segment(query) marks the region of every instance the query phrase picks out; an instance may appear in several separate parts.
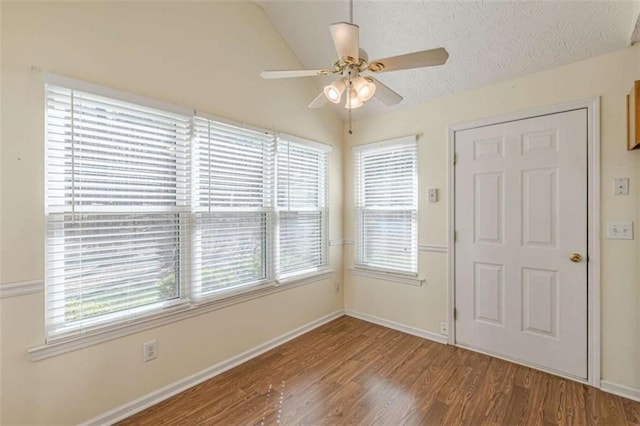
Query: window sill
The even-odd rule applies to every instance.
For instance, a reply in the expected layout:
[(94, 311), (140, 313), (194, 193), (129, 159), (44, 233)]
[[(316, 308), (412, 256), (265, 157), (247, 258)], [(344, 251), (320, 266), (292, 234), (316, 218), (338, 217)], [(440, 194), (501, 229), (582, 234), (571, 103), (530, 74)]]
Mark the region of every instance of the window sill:
[(425, 280), (424, 278), (418, 278), (416, 274), (404, 274), (400, 272), (380, 269), (377, 269), (355, 266), (350, 269), (354, 276), (366, 277), (370, 278), (416, 286), (422, 286)]
[(267, 288), (262, 288), (236, 295), (195, 305), (191, 304), (180, 308), (174, 308), (170, 311), (155, 314), (128, 324), (120, 324), (94, 331), (81, 336), (46, 344), (31, 348), (27, 350), (31, 361), (38, 361), (53, 357), (136, 333), (203, 314), (289, 289), (330, 278), (333, 273), (333, 269), (324, 269), (316, 273), (298, 277), (293, 277), (282, 283), (275, 283)]

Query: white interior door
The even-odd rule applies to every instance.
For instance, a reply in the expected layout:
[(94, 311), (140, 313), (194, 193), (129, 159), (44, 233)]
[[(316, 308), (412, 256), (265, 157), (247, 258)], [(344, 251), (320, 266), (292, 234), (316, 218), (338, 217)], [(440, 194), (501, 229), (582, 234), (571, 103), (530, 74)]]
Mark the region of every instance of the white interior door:
[(571, 111), (460, 131), (455, 134), (455, 227), (456, 231), (455, 268), (456, 343), (580, 378), (587, 378), (587, 213), (587, 109)]

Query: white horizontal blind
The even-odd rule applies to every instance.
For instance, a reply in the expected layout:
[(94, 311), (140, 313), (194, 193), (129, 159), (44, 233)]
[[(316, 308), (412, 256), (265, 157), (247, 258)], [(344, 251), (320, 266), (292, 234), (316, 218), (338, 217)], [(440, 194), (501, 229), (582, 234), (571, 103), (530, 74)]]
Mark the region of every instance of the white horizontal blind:
[(273, 133), (255, 130), (197, 116), (194, 120), (195, 137), (194, 148), (195, 152), (193, 209), (196, 215), (193, 243), (193, 278), (194, 298), (199, 299), (213, 297), (219, 294), (267, 283), (271, 277), (272, 227), (273, 214), (275, 138)]
[(394, 143), (388, 142), (361, 147), (354, 152), (355, 167), (356, 223), (356, 265), (410, 273), (417, 273), (417, 146), (414, 137), (409, 140), (401, 140)]
[(202, 302), (274, 285), (274, 279), (326, 266), (327, 225), (326, 186), (328, 146), (292, 137), (282, 138), (278, 149), (275, 133), (193, 114), (178, 107), (62, 77), (50, 76), (46, 89), (46, 321), (47, 339), (66, 338), (118, 323), (131, 322), (168, 308), (185, 308), (190, 301)]
[(297, 273), (314, 270), (327, 265), (326, 249), (327, 221), (326, 199), (327, 195), (327, 151), (289, 141), (284, 136), (278, 139), (277, 160), (277, 196), (278, 222), (278, 273), (280, 278)]
[(190, 117), (53, 85), (46, 85), (46, 206), (47, 226), (46, 279), (46, 312), (47, 336), (54, 337), (83, 332), (88, 328), (113, 321), (118, 321), (181, 302), (184, 296), (180, 286), (185, 275), (181, 264), (184, 259), (180, 229), (185, 226), (189, 207), (188, 186)]

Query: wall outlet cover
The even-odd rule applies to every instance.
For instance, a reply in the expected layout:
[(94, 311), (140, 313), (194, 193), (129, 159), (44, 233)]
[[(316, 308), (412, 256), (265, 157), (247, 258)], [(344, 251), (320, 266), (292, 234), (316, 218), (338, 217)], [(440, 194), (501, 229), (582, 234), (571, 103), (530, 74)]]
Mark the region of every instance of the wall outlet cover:
[(441, 322), (440, 325), (440, 334), (446, 336), (448, 336), (448, 326), (446, 322)]
[(148, 362), (157, 358), (158, 356), (158, 344), (157, 340), (154, 340), (146, 342), (143, 345), (143, 358), (144, 362)]
[(438, 189), (434, 188), (432, 188), (428, 190), (428, 199), (429, 203), (436, 203), (438, 200)]
[(633, 222), (607, 222), (607, 239), (614, 239), (633, 240)]
[(629, 195), (629, 178), (615, 178), (614, 181), (614, 195)]

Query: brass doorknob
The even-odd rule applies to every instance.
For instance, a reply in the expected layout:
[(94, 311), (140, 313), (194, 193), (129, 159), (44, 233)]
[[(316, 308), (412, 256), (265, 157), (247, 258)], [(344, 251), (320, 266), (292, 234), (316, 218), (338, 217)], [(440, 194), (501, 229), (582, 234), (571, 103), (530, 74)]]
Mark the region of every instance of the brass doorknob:
[(581, 255), (578, 253), (572, 253), (569, 258), (572, 262), (578, 263), (582, 261), (583, 259), (582, 255)]

